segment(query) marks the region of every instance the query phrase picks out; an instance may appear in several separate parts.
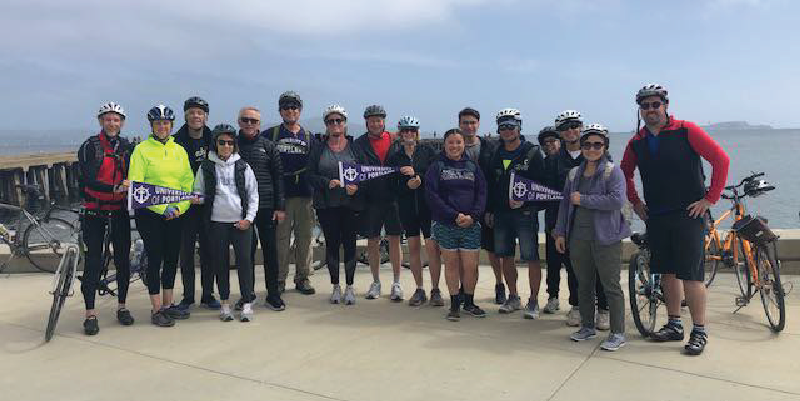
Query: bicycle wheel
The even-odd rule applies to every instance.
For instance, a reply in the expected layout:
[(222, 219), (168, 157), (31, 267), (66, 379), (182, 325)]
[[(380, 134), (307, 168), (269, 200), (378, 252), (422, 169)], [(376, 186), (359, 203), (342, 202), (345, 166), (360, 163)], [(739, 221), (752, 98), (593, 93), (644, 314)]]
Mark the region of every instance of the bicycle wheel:
[(51, 218), (45, 221), (40, 221), (39, 224), (31, 224), (25, 230), (23, 240), (23, 247), (30, 262), (39, 270), (52, 273), (56, 271), (50, 266), (54, 266), (56, 261), (61, 259), (68, 244), (77, 244), (77, 232), (72, 224), (60, 218)]
[(650, 282), (649, 265), (646, 255), (641, 252), (632, 255), (629, 264), (629, 279), (628, 283), (629, 287), (629, 301), (632, 314), (635, 325), (639, 332), (645, 337), (650, 336), (655, 329), (655, 311), (657, 311), (657, 301), (652, 296), (652, 289), (653, 283)]
[(753, 295), (753, 288), (750, 273), (750, 262), (745, 252), (744, 241), (740, 238), (737, 240), (739, 248), (739, 257), (735, 262), (735, 270), (738, 284), (740, 291), (742, 297), (749, 300)]
[(45, 341), (49, 342), (53, 336), (60, 314), (61, 310), (66, 299), (70, 294), (74, 274), (78, 256), (75, 251), (67, 251), (57, 269), (56, 284), (53, 290), (53, 302), (51, 307), (47, 325), (45, 332)]
[(723, 259), (716, 240), (714, 237), (710, 237), (708, 245), (705, 251), (705, 263), (704, 261), (705, 278), (704, 282), (707, 289), (712, 284), (716, 276), (718, 268)]
[(763, 306), (772, 331), (778, 333), (784, 329), (786, 316), (785, 311), (784, 289), (781, 282), (780, 273), (780, 262), (777, 258), (777, 249), (774, 244), (772, 253), (766, 245), (758, 245), (756, 253), (756, 260), (759, 283), (759, 291)]

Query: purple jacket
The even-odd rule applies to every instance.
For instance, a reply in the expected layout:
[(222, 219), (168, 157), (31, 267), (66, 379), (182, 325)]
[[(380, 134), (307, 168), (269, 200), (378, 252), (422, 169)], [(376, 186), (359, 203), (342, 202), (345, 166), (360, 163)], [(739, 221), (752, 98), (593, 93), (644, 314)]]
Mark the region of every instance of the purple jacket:
[[(581, 206), (594, 211), (594, 219), (596, 239), (601, 245), (610, 245), (630, 236), (631, 234), (629, 223), (622, 214), (622, 210), (626, 197), (626, 187), (624, 175), (619, 167), (612, 164), (613, 169), (606, 180), (605, 176), (606, 164), (611, 162), (604, 157), (600, 160), (596, 171), (592, 178), (589, 192), (581, 194)], [(585, 170), (587, 161), (583, 161), (578, 167), (573, 180), (567, 179), (563, 191), (564, 198), (560, 204), (557, 223), (555, 229), (555, 234), (569, 239), (570, 231), (576, 207), (570, 203), (570, 194), (578, 190), (580, 178)]]
[(455, 224), (455, 220), (459, 213), (470, 215), (475, 222), (479, 222), (484, 212), (486, 203), (486, 182), (482, 172), (476, 162), (471, 161), (465, 153), (460, 161), (454, 161), (448, 158), (442, 153), (436, 160), (432, 162), (425, 175), (425, 192), (431, 214), (431, 218), (435, 221), (448, 224)]

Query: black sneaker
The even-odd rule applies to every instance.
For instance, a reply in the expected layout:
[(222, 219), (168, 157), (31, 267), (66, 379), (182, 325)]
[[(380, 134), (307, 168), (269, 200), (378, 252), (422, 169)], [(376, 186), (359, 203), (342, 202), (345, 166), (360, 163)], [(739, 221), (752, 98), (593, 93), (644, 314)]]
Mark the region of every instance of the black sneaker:
[(499, 305), (503, 305), (506, 301), (507, 300), (505, 291), (505, 287), (504, 284), (496, 284), (495, 287), (495, 304)]
[(699, 355), (703, 352), (706, 345), (708, 341), (708, 336), (706, 332), (696, 331), (698, 330), (693, 330), (690, 334), (689, 342), (685, 345), (685, 350), (688, 355)]
[(668, 323), (667, 323), (658, 331), (651, 334), (650, 339), (656, 342), (661, 342), (682, 341), (685, 337), (683, 328), (684, 327)]
[(265, 308), (266, 307), (271, 310), (276, 311), (282, 311), (286, 309), (284, 301), (281, 298), (277, 297), (267, 297), (265, 304)]
[(237, 311), (241, 311), (245, 302), (244, 299), (240, 298), (235, 304), (234, 306), (234, 310)]
[(419, 306), (423, 304), (427, 301), (427, 297), (425, 291), (422, 289), (417, 288), (408, 303), (410, 307), (411, 306)]
[(190, 318), (190, 313), (188, 309), (183, 309), (177, 305), (173, 304), (167, 308), (163, 311), (171, 318), (177, 320), (184, 320)]
[(84, 330), (85, 335), (95, 335), (99, 333), (99, 324), (96, 316), (90, 316), (86, 318), (83, 324)]
[(456, 322), (460, 320), (460, 314), (458, 309), (450, 309), (446, 317), (446, 319), (452, 322)]
[(304, 295), (311, 295), (315, 294), (315, 289), (306, 278), (305, 280), (297, 281), (295, 283), (295, 287), (297, 291)]
[(117, 312), (117, 318), (120, 324), (127, 326), (134, 324), (134, 319), (131, 314), (129, 310), (124, 308), (122, 309), (118, 309)]
[(466, 313), (474, 317), (482, 318), (486, 317), (486, 312), (476, 305), (466, 305), (462, 308)]
[(175, 325), (175, 321), (168, 315), (162, 310), (151, 314), (151, 323), (159, 327), (172, 327)]
[(221, 309), (221, 303), (212, 295), (205, 298), (201, 298), (201, 305), (202, 305), (211, 310), (217, 310)]

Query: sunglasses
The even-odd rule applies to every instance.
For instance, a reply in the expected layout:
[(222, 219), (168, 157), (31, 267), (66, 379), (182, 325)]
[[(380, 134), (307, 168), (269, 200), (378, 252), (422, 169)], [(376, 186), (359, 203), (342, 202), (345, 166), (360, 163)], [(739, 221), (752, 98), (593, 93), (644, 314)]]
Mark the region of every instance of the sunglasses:
[(563, 125), (559, 126), (557, 130), (559, 131), (563, 131), (580, 128), (583, 124), (580, 122), (576, 121), (572, 121), (570, 122), (564, 123)]
[(243, 123), (252, 124), (257, 124), (261, 121), (259, 119), (244, 117), (240, 117), (240, 121)]
[(655, 101), (651, 102), (643, 102), (639, 104), (639, 105), (642, 111), (643, 110), (657, 109), (662, 105), (662, 101)]
[(325, 125), (340, 125), (346, 120), (342, 119), (329, 119), (325, 121)]
[(226, 140), (220, 139), (216, 142), (221, 146), (226, 146), (224, 145), (233, 146), (235, 145), (235, 141), (233, 140)]
[(285, 111), (287, 110), (291, 110), (293, 111), (298, 110), (301, 108), (297, 105), (284, 105), (280, 107), (280, 109)]
[(513, 130), (518, 127), (516, 126), (518, 125), (508, 124), (504, 124), (499, 126), (499, 130), (502, 131), (506, 131)]
[(559, 141), (556, 139), (550, 138), (552, 139), (545, 139), (543, 142), (544, 144), (551, 145)]
[(478, 121), (476, 120), (463, 120), (462, 119), (461, 124), (466, 125), (477, 125), (478, 123)]
[(589, 149), (597, 150), (601, 150), (605, 145), (605, 143), (601, 142), (584, 142), (580, 147), (584, 150), (591, 150)]
[(402, 129), (398, 131), (401, 133), (416, 133), (419, 131), (416, 129)]

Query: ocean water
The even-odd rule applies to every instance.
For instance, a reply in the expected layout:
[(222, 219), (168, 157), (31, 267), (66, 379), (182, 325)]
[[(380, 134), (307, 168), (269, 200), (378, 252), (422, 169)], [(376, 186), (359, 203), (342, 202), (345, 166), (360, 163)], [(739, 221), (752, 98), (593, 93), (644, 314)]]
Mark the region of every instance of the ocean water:
[[(727, 185), (735, 184), (752, 171), (765, 172), (765, 179), (776, 186), (776, 190), (756, 199), (748, 199), (746, 205), (748, 212), (758, 214), (768, 218), (772, 228), (800, 228), (800, 185), (795, 175), (800, 165), (800, 130), (755, 130), (739, 131), (732, 130), (709, 132), (726, 151), (731, 159)], [(0, 131), (0, 138), (3, 144), (0, 148), (0, 156), (76, 150), (89, 133), (75, 130), (59, 130), (57, 131)], [(611, 153), (616, 161), (620, 161), (625, 147), (633, 133), (611, 133)], [(731, 205), (729, 201), (721, 200), (711, 209), (715, 216), (719, 216), (727, 208)], [(642, 230), (643, 226), (640, 221), (633, 221), (634, 230)], [(710, 166), (706, 163), (705, 169), (708, 184), (711, 174)]]

